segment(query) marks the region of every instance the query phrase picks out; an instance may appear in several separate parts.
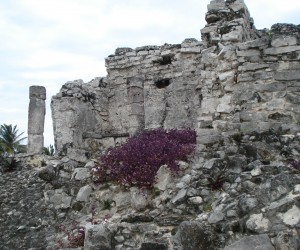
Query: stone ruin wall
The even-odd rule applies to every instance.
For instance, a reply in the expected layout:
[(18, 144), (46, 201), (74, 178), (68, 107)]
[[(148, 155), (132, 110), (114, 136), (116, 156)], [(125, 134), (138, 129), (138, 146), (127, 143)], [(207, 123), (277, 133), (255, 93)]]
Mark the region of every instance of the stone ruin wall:
[(117, 48), (114, 54), (106, 57), (107, 77), (97, 78), (88, 83), (78, 80), (66, 83), (57, 95), (52, 98), (52, 112), (56, 147), (59, 151), (79, 149), (94, 151), (120, 144), (129, 136), (144, 128), (162, 127), (167, 129), (189, 127), (196, 129), (200, 144), (209, 144), (220, 140), (224, 135), (238, 131), (245, 133), (266, 131), (270, 129), (281, 130), (294, 133), (299, 130), (300, 108), (300, 25), (274, 24), (269, 32), (256, 30), (247, 8), (242, 0), (231, 1), (215, 0), (208, 5), (206, 17), (207, 25), (201, 30), (202, 42), (195, 39), (185, 39), (181, 44), (156, 46), (145, 46), (134, 49), (128, 48)]

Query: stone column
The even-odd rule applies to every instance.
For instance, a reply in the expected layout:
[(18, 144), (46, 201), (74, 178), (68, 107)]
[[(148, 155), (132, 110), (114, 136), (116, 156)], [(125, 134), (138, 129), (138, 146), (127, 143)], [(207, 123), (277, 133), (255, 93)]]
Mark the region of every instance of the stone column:
[(138, 132), (139, 131), (144, 129), (145, 123), (144, 99), (143, 87), (143, 83), (144, 79), (141, 77), (133, 77), (127, 80), (129, 85), (127, 89), (128, 96), (129, 114), (129, 134), (132, 135)]
[(29, 92), (30, 104), (29, 102), (28, 121), (28, 147), (27, 152), (35, 154), (42, 153), (44, 145), (44, 135), (43, 137), (44, 129), (44, 125), (46, 109), (45, 103), (46, 97), (46, 91), (45, 87), (41, 86), (30, 86)]

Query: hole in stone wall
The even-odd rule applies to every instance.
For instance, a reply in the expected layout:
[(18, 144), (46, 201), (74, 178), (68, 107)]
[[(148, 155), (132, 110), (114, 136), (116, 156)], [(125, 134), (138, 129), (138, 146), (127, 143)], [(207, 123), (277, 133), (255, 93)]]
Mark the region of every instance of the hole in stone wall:
[(172, 57), (168, 55), (169, 56), (163, 56), (161, 60), (159, 61), (160, 65), (167, 65), (172, 63)]
[(164, 88), (170, 85), (171, 81), (170, 83), (170, 79), (166, 79), (168, 78), (164, 79), (158, 80), (154, 82), (155, 86), (160, 89)]

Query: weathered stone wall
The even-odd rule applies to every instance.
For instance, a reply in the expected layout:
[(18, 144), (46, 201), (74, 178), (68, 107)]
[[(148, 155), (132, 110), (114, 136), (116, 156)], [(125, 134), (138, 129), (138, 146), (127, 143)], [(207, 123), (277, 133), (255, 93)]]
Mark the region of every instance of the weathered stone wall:
[[(66, 83), (58, 94), (52, 98), (52, 111), (56, 146), (64, 156), (49, 157), (44, 155), (19, 155), (18, 159), (23, 162), (23, 169), (16, 172), (0, 174), (0, 236), (1, 249), (117, 249), (140, 250), (155, 249), (200, 250), (235, 249), (300, 249), (300, 219), (300, 130), (299, 126), (300, 66), (300, 25), (275, 24), (270, 31), (256, 31), (244, 2), (239, 0), (221, 1), (211, 1), (206, 19), (208, 23), (202, 31), (203, 42), (188, 38), (180, 45), (146, 46), (133, 49), (121, 48), (106, 59), (108, 74), (106, 78), (97, 78), (88, 83), (77, 81)], [(94, 176), (97, 159), (88, 159), (87, 149), (92, 152), (120, 143), (130, 135), (142, 129), (157, 127), (194, 127), (198, 134), (197, 150), (188, 162), (179, 162), (181, 172), (174, 176), (165, 165), (158, 170), (155, 186), (152, 190), (120, 186), (110, 182), (96, 185)], [(71, 238), (59, 228), (64, 224), (72, 237), (79, 227), (85, 228), (85, 237), (80, 245), (69, 245)]]
[(115, 53), (106, 58), (106, 65), (108, 74), (106, 78), (98, 78), (86, 84), (81, 81), (70, 82), (64, 85), (59, 94), (52, 98), (52, 108), (56, 147), (61, 151), (65, 145), (86, 149), (97, 148), (102, 149), (120, 142), (125, 137), (141, 129), (159, 127), (170, 128), (191, 127), (197, 129), (199, 141), (210, 143), (219, 140), (223, 132), (242, 131), (242, 132), (263, 131), (270, 129), (281, 129), (294, 131), (298, 129), (299, 113), (300, 50), (298, 25), (275, 24), (269, 32), (256, 30), (247, 8), (242, 0), (230, 1), (216, 0), (209, 3), (206, 18), (208, 24), (201, 30), (203, 42), (192, 39), (185, 39), (182, 44), (157, 46), (145, 46), (134, 49), (128, 48), (118, 48)]

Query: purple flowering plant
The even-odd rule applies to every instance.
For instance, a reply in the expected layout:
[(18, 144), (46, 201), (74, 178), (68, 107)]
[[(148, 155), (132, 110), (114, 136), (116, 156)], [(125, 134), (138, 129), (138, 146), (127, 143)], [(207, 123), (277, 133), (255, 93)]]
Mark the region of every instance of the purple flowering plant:
[(105, 154), (100, 157), (97, 167), (94, 170), (94, 175), (97, 175), (97, 180), (100, 182), (104, 182), (110, 180), (126, 186), (150, 187), (154, 184), (156, 175), (158, 170), (162, 165), (166, 165), (169, 169), (175, 173), (179, 171), (179, 166), (177, 161), (187, 161), (188, 156), (192, 154), (195, 148), (196, 140), (196, 132), (191, 129), (177, 129), (165, 130), (161, 128), (156, 129), (144, 130), (139, 134), (128, 139), (126, 143), (120, 146), (107, 150)]

